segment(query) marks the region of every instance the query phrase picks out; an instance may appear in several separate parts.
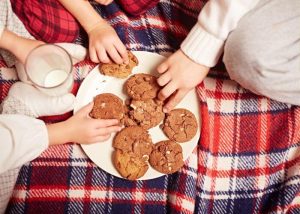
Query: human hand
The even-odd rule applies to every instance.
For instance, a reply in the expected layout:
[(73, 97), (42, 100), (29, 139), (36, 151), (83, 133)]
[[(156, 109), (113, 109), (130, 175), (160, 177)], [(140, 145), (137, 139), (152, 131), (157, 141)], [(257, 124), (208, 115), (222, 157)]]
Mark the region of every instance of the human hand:
[(89, 115), (93, 107), (93, 103), (90, 103), (82, 108), (73, 116), (64, 122), (63, 136), (64, 135), (69, 137), (64, 142), (76, 142), (80, 144), (90, 144), (98, 142), (105, 141), (110, 137), (111, 133), (115, 132), (120, 131), (121, 128), (118, 120), (114, 119), (92, 119)]
[(21, 82), (17, 82), (12, 85), (8, 93), (7, 98), (3, 102), (3, 113), (14, 114), (23, 114), (28, 116), (37, 117), (44, 116), (57, 115), (65, 113), (72, 110), (74, 105), (75, 98), (73, 94), (69, 93), (61, 96), (50, 96), (43, 93), (39, 90), (31, 85)]
[(126, 48), (120, 39), (115, 31), (108, 23), (103, 20), (87, 32), (89, 37), (89, 50), (90, 58), (93, 62), (97, 63), (101, 62), (102, 63), (109, 63), (111, 58), (116, 64), (128, 63), (128, 56)]
[(163, 87), (158, 94), (158, 99), (163, 101), (168, 99), (166, 104), (164, 106), (163, 111), (168, 112), (174, 108), (184, 97), (187, 93), (199, 84), (204, 79), (208, 72), (209, 68), (205, 66), (196, 63), (186, 56), (181, 50), (178, 50), (173, 54), (161, 64), (158, 66), (157, 70), (161, 75), (157, 81), (159, 85)]

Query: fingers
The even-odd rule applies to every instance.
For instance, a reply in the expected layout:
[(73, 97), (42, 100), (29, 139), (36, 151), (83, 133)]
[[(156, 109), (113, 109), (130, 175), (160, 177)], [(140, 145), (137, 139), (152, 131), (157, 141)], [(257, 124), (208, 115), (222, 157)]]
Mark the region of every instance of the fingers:
[(127, 50), (123, 43), (119, 40), (118, 39), (115, 45), (114, 45), (117, 50), (122, 58), (124, 63), (127, 64), (129, 63), (128, 54)]
[(179, 104), (180, 102), (189, 91), (190, 90), (178, 90), (175, 94), (171, 95), (171, 96), (167, 103), (165, 104), (163, 108), (163, 112), (167, 113), (168, 112), (175, 108), (175, 106)]
[(166, 61), (164, 62), (157, 67), (158, 74), (159, 73), (161, 74), (167, 71), (169, 67), (169, 66)]
[(110, 61), (109, 57), (108, 57), (105, 49), (103, 48), (98, 48), (97, 53), (99, 61), (103, 63), (110, 63)]
[(89, 53), (91, 61), (95, 63), (99, 63), (99, 60), (97, 54), (96, 49), (90, 47), (89, 49)]
[(157, 82), (160, 86), (164, 86), (171, 81), (171, 76), (169, 72), (165, 72), (167, 73), (163, 73), (157, 80)]
[(121, 127), (119, 126), (109, 126), (111, 127), (101, 128), (100, 128), (96, 130), (96, 134), (97, 136), (101, 135), (105, 135), (110, 134), (114, 132), (117, 132), (121, 130)]
[[(119, 122), (117, 119), (97, 119), (97, 124), (98, 122), (97, 128), (104, 128), (106, 127), (119, 125)], [(117, 126), (119, 127), (121, 126)]]
[(114, 62), (118, 64), (122, 64), (123, 63), (123, 59), (122, 58), (115, 47), (113, 46), (111, 46), (111, 47), (107, 49), (107, 51), (109, 55)]
[(169, 83), (162, 89), (160, 91), (158, 94), (158, 99), (162, 101), (166, 99), (177, 90), (177, 83), (176, 85), (175, 81), (172, 81)]

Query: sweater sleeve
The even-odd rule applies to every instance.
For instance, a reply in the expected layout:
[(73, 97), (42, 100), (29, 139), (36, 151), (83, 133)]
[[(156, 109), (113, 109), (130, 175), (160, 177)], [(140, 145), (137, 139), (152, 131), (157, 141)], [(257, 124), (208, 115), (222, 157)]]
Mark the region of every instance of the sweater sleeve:
[(223, 51), (223, 47), (226, 39), (231, 31), (235, 29), (241, 17), (244, 15), (256, 5), (259, 0), (209, 0), (203, 8), (198, 17), (198, 21), (192, 29), (186, 38), (181, 45), (181, 48), (184, 53), (194, 61), (198, 63), (206, 66), (211, 67), (215, 66), (219, 58)]
[(8, 170), (21, 166), (39, 156), (48, 146), (48, 135), (46, 126), (44, 122), (40, 120), (22, 115), (0, 115), (0, 174)]

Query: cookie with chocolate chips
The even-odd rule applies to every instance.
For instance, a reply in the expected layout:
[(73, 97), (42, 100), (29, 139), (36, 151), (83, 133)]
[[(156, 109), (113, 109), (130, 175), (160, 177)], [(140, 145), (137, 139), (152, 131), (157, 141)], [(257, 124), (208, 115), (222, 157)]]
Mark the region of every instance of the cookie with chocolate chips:
[(157, 78), (154, 76), (149, 74), (139, 73), (141, 74), (136, 74), (131, 76), (125, 83), (125, 88), (127, 92), (128, 95), (135, 100), (143, 100), (143, 101), (156, 98), (157, 94), (160, 89), (160, 87), (157, 82)]
[(161, 141), (155, 144), (154, 148), (150, 156), (149, 162), (154, 169), (162, 173), (169, 174), (173, 173), (179, 170), (183, 165), (184, 164), (183, 159), (182, 149), (180, 145), (170, 140), (165, 140), (167, 141)]
[(94, 105), (92, 110), (89, 115), (93, 118), (98, 119), (116, 119), (121, 120), (124, 116), (124, 108), (123, 101), (117, 96), (113, 94), (109, 93), (98, 94), (94, 99)]
[(149, 156), (147, 155), (140, 157), (135, 154), (131, 152), (125, 151), (118, 149), (116, 149), (113, 153), (113, 163), (118, 172), (122, 175), (121, 176), (130, 180), (135, 180), (143, 176), (147, 171), (149, 167), (148, 162)]
[(133, 68), (138, 65), (138, 60), (137, 58), (132, 52), (128, 51), (129, 64), (128, 62), (128, 64), (122, 63), (123, 64), (110, 63), (106, 63), (100, 64), (99, 69), (102, 74), (119, 78), (125, 78), (129, 76), (132, 72)]
[(137, 100), (132, 100), (130, 105), (129, 108), (130, 109), (128, 113), (129, 119), (145, 129), (148, 129), (153, 127), (157, 125), (163, 120), (165, 115), (163, 111), (162, 110), (162, 101), (150, 99), (145, 101)]
[(131, 152), (135, 155), (139, 157), (143, 157), (145, 155), (149, 156), (152, 151), (153, 147), (152, 139), (147, 131), (141, 127), (137, 126), (131, 126), (123, 129), (119, 132), (118, 132), (113, 141), (113, 146), (115, 149), (119, 149), (126, 152)]
[(193, 113), (186, 109), (175, 109), (166, 114), (166, 116), (162, 129), (163, 131), (169, 139), (178, 142), (186, 142), (190, 140), (196, 135), (198, 127), (196, 118)]

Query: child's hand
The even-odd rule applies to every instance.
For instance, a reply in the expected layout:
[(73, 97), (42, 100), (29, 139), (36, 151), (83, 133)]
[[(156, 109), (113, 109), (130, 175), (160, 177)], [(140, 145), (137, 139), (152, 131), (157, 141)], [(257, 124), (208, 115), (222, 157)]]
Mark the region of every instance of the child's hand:
[(108, 120), (100, 119), (94, 119), (89, 116), (89, 114), (93, 107), (93, 103), (90, 103), (81, 109), (73, 116), (67, 120), (63, 122), (54, 124), (47, 125), (48, 132), (49, 138), (49, 145), (62, 144), (68, 142), (75, 142), (81, 144), (90, 144), (100, 142), (109, 139), (111, 133), (115, 132), (120, 131), (121, 127), (119, 125), (119, 121), (115, 119)]
[(89, 50), (90, 58), (93, 62), (98, 63), (100, 62), (105, 63), (109, 63), (111, 58), (115, 63), (120, 64), (124, 62), (124, 63), (128, 63), (128, 56), (126, 48), (120, 39), (115, 31), (109, 24), (104, 21), (102, 21), (94, 27), (89, 31), (88, 30), (89, 42)]
[(161, 75), (158, 79), (158, 84), (163, 87), (159, 93), (158, 97), (161, 101), (169, 98), (163, 109), (164, 112), (167, 112), (173, 109), (183, 98), (188, 92), (199, 84), (204, 79), (208, 72), (209, 68), (205, 66), (196, 63), (189, 58), (179, 49), (160, 65), (158, 66), (157, 70)]
[(82, 144), (87, 144), (99, 142), (107, 140), (110, 137), (111, 133), (119, 131), (121, 128), (119, 125), (119, 121), (115, 119), (108, 120), (100, 119), (94, 119), (89, 116), (89, 114), (91, 111), (93, 107), (93, 103), (90, 103), (77, 112), (74, 116), (70, 118), (67, 122), (69, 126), (72, 131), (72, 141), (75, 142)]

